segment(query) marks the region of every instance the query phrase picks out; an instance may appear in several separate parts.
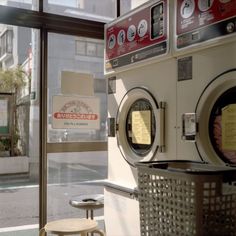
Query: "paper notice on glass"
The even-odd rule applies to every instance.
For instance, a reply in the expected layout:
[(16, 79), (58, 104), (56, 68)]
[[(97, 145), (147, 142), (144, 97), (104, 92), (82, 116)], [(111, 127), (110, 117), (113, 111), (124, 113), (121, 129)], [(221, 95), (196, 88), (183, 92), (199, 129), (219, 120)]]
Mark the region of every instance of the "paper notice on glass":
[(145, 144), (147, 145), (151, 144), (151, 112), (149, 111), (135, 111), (133, 112), (132, 113), (132, 142), (136, 144)]
[(80, 73), (68, 71), (62, 71), (61, 74), (61, 93), (64, 94), (72, 95), (74, 94), (84, 96), (93, 96), (94, 94), (94, 81), (93, 76), (92, 74)]
[(231, 104), (227, 106), (223, 108), (222, 109), (222, 146), (223, 150), (236, 150), (236, 104)]

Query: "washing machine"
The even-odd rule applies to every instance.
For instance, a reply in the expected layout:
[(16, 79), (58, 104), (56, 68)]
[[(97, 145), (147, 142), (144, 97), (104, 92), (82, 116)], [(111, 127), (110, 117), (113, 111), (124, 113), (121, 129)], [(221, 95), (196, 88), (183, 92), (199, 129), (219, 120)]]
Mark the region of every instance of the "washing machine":
[(175, 13), (176, 22), (175, 26), (174, 55), (177, 59), (177, 148), (177, 159), (184, 159), (202, 161), (209, 163), (220, 165), (236, 165), (236, 0), (176, 0)]
[(174, 159), (176, 152), (176, 101), (176, 60), (171, 56), (170, 43), (169, 17), (173, 15), (174, 6), (171, 5), (174, 1), (162, 0), (151, 0), (105, 26), (106, 44), (106, 49), (105, 72), (107, 78), (108, 90), (108, 178), (104, 192), (104, 212), (106, 232), (107, 236), (136, 236), (140, 235), (139, 209), (139, 203), (136, 197), (137, 181), (137, 170), (134, 163), (142, 161), (161, 160)]

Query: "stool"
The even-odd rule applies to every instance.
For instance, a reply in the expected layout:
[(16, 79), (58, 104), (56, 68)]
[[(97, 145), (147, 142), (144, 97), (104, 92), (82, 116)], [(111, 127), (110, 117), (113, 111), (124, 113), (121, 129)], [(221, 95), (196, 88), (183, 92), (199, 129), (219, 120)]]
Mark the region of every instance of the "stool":
[(86, 216), (87, 220), (89, 218), (93, 219), (93, 211), (96, 209), (103, 208), (104, 206), (104, 195), (102, 194), (92, 194), (88, 195), (80, 195), (73, 198), (69, 201), (70, 205), (77, 208), (81, 209), (86, 210)]
[(82, 236), (87, 236), (88, 233), (96, 233), (100, 235), (100, 236), (104, 236), (103, 232), (97, 228), (98, 224), (96, 221), (90, 219), (80, 218), (72, 218), (70, 219), (65, 219), (54, 221), (48, 223), (40, 230), (39, 235), (40, 236), (45, 236), (47, 232), (48, 233), (55, 234), (59, 236), (78, 234)]

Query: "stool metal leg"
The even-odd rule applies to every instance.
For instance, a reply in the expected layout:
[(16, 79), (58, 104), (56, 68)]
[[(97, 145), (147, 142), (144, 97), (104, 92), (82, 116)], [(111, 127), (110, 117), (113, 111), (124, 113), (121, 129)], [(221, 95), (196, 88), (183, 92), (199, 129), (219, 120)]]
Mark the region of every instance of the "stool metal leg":
[[(89, 219), (89, 218), (93, 220), (93, 210), (91, 209), (86, 209), (86, 218)], [(89, 234), (92, 236), (93, 236), (93, 233), (87, 233), (86, 236), (89, 236)]]
[(86, 209), (86, 218), (89, 219), (89, 218), (92, 219), (94, 218), (93, 209), (88, 210), (90, 209)]
[(46, 234), (45, 230), (44, 229), (43, 227), (39, 232), (39, 236), (45, 236)]
[(105, 234), (102, 230), (98, 229), (95, 230), (91, 233), (95, 233), (100, 235), (101, 236), (105, 236)]

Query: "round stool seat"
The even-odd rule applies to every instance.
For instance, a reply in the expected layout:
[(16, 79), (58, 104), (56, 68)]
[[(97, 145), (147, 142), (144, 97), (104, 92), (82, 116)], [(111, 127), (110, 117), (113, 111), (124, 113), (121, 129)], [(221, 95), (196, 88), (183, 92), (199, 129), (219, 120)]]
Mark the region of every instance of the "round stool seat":
[(87, 195), (80, 195), (75, 197), (70, 200), (70, 205), (77, 208), (86, 209), (98, 209), (103, 207), (104, 205), (104, 195), (102, 194), (91, 194)]
[(77, 234), (86, 235), (86, 233), (91, 232), (97, 229), (98, 223), (95, 221), (90, 219), (80, 218), (73, 218), (69, 219), (64, 219), (50, 222), (45, 225), (44, 230), (48, 233), (50, 233), (60, 235), (66, 235)]
[(93, 210), (101, 208), (105, 207), (104, 206), (104, 195), (102, 194), (91, 194), (87, 195), (79, 195), (72, 198), (69, 202), (71, 206), (81, 209), (86, 210), (86, 218), (90, 218), (93, 219)]

